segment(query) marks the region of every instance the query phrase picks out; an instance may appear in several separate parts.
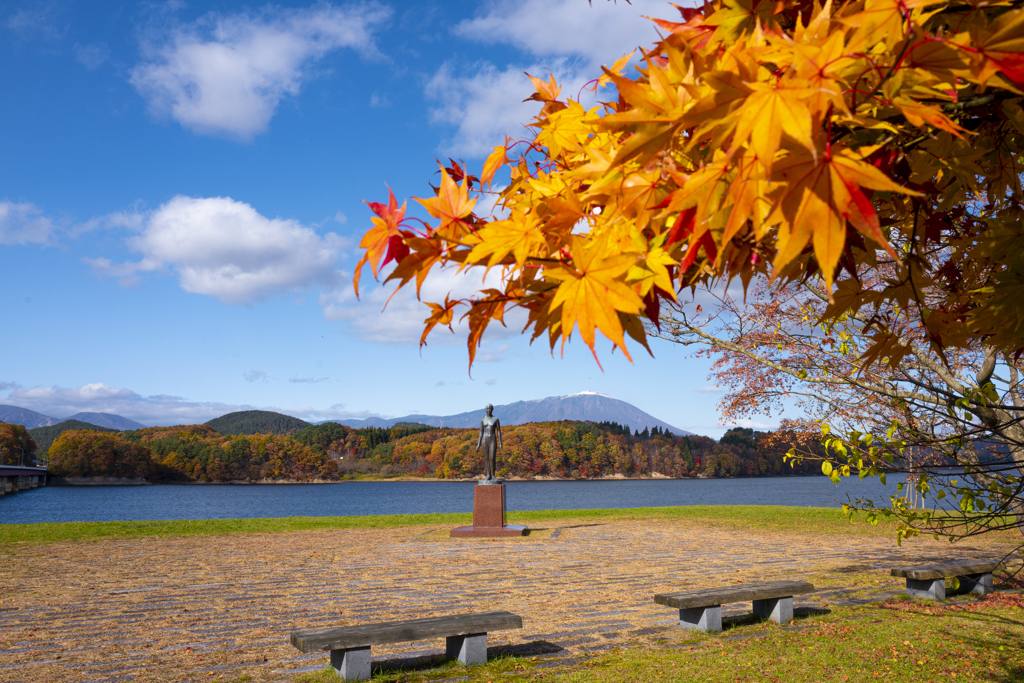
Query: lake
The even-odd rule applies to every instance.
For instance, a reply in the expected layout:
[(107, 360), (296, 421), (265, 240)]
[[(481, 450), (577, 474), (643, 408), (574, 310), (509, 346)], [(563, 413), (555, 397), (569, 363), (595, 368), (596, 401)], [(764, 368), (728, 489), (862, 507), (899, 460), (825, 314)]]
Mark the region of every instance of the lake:
[[(230, 484), (126, 486), (45, 487), (0, 497), (0, 523), (247, 518), (472, 512), (473, 482), (460, 481), (386, 482), (370, 481), (329, 484), (234, 485)], [(845, 480), (838, 488), (825, 476), (731, 479), (552, 481), (519, 481), (506, 483), (507, 506), (510, 513), (520, 510), (622, 508), (727, 504), (838, 507), (848, 496), (873, 498), (878, 504), (896, 492), (894, 476), (885, 488), (876, 480)]]

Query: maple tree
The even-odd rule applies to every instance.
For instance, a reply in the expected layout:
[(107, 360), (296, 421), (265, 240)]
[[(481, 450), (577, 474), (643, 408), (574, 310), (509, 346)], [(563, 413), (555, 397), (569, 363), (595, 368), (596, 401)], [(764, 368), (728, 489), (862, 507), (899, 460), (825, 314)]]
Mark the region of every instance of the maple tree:
[[(598, 331), (629, 356), (625, 335), (646, 347), (643, 321), (658, 323), (658, 308), (684, 288), (739, 277), (745, 286), (757, 275), (787, 281), (819, 277), (832, 304), (824, 314), (831, 319), (896, 303), (913, 311), (929, 342), (938, 352), (983, 341), (1004, 353), (1024, 349), (1024, 236), (1020, 222), (1021, 187), (1017, 167), (1024, 127), (1020, 88), (1024, 81), (1024, 12), (1019, 1), (926, 2), (922, 0), (868, 0), (813, 3), (802, 0), (716, 0), (696, 8), (680, 8), (681, 21), (653, 20), (664, 35), (650, 50), (641, 50), (635, 76), (623, 76), (627, 55), (592, 82), (598, 96), (611, 86), (618, 99), (590, 107), (562, 94), (554, 79), (532, 78), (541, 107), (530, 139), (497, 146), (477, 179), (456, 163), (443, 170), (434, 197), (417, 200), (433, 220), (423, 222), (406, 216), (406, 205), (371, 203), (374, 224), (360, 242), (365, 254), (354, 274), (357, 291), (362, 266), (368, 262), (375, 276), (393, 262), (386, 280), (419, 288), (434, 268), (500, 268), (502, 286), (486, 288), (469, 298), (431, 302), (421, 343), (436, 325), (450, 325), (457, 313), (468, 321), (470, 363), (485, 329), (512, 307), (526, 310), (532, 339), (546, 335), (553, 349), (576, 332), (593, 351)], [(476, 193), (488, 187), (503, 167), (511, 173), (508, 185), (498, 193), (498, 216), (475, 216)], [(859, 268), (892, 263), (889, 279), (872, 288), (862, 286)], [(897, 336), (879, 333), (878, 344), (891, 347)], [(926, 307), (920, 292), (933, 291)]]
[[(847, 511), (865, 510), (870, 518), (896, 517), (898, 539), (928, 531), (954, 540), (1002, 529), (1024, 530), (1024, 398), (1020, 363), (1012, 356), (1001, 355), (992, 347), (948, 350), (941, 356), (931, 347), (921, 326), (890, 326), (860, 312), (838, 321), (820, 321), (830, 302), (820, 283), (759, 283), (752, 286), (745, 302), (726, 293), (702, 293), (707, 309), (687, 301), (663, 309), (659, 329), (649, 324), (650, 335), (698, 349), (697, 353), (713, 359), (713, 379), (729, 393), (719, 402), (724, 422), (796, 409), (797, 419), (782, 420), (786, 431), (804, 434), (789, 454), (793, 462), (817, 461), (834, 482), (850, 476), (887, 478), (908, 475), (889, 500), (848, 499)], [(878, 360), (868, 354), (879, 326), (899, 340), (892, 355)], [(882, 310), (886, 321), (905, 321), (907, 311)], [(861, 271), (865, 286), (885, 277), (887, 269), (880, 273)]]

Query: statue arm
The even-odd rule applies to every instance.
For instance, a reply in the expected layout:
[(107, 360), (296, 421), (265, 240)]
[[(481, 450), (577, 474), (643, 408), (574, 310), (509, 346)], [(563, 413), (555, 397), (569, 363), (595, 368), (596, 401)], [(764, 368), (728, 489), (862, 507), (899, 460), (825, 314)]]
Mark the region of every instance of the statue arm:
[(503, 450), (501, 429), (500, 420), (495, 420), (495, 427), (497, 443), (498, 450)]
[(476, 450), (479, 451), (481, 447), (483, 439), (484, 433), (484, 423), (482, 419)]

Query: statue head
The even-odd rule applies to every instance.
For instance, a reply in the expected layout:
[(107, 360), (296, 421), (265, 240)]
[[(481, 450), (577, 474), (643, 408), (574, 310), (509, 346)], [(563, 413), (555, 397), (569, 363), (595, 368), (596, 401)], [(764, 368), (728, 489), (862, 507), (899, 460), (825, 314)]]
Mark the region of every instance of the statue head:
[(488, 403), (485, 407), (486, 414), (491, 417), (493, 410), (493, 405)]

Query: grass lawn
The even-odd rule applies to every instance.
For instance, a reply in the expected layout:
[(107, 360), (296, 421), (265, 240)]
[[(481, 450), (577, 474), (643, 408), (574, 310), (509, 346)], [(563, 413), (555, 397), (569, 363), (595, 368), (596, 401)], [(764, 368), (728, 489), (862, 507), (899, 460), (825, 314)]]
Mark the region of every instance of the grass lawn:
[[(346, 516), (342, 517), (300, 517), (241, 519), (13, 524), (0, 524), (0, 546), (16, 543), (45, 543), (76, 540), (96, 540), (112, 538), (213, 535), (245, 533), (272, 533), (318, 529), (390, 528), (441, 525), (454, 526), (471, 523), (473, 517), (467, 513), (447, 514)], [(508, 513), (508, 521), (532, 526), (557, 524), (563, 522), (640, 519), (670, 519), (715, 526), (794, 532), (833, 534), (892, 534), (892, 527), (884, 524), (874, 527), (859, 518), (850, 523), (839, 509), (784, 506), (682, 506), (677, 507), (585, 510), (513, 511)]]
[[(455, 663), (401, 671), (375, 671), (374, 681), (416, 683), (452, 679), (480, 683), (500, 681), (557, 680), (573, 683), (643, 681), (986, 681), (999, 682), (1024, 681), (1024, 594), (997, 593), (983, 600), (963, 596), (944, 604), (896, 599), (861, 607), (832, 607), (828, 612), (799, 617), (788, 627), (745, 619), (736, 620), (721, 634), (707, 635), (668, 627), (662, 637), (563, 666), (544, 668), (546, 657), (496, 657), (483, 666), (466, 669)], [(330, 669), (296, 678), (294, 683), (333, 683), (339, 680)]]

